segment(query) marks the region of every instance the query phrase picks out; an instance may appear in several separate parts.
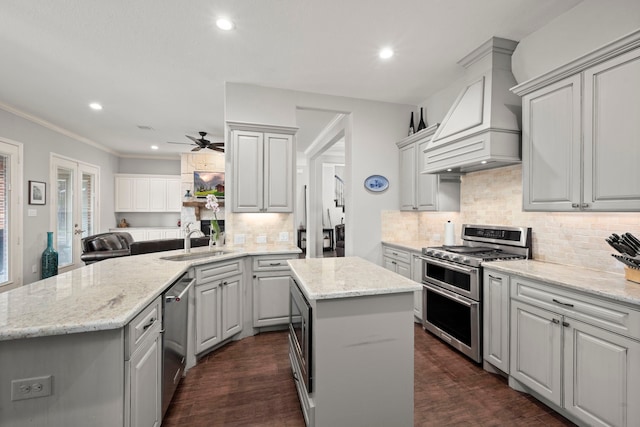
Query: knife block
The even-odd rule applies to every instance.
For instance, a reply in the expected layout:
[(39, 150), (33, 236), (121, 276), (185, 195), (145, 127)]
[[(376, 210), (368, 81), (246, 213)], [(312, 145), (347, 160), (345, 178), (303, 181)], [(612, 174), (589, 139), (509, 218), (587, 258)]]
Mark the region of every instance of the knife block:
[(640, 269), (636, 269), (630, 268), (625, 266), (625, 279), (636, 283), (640, 283)]

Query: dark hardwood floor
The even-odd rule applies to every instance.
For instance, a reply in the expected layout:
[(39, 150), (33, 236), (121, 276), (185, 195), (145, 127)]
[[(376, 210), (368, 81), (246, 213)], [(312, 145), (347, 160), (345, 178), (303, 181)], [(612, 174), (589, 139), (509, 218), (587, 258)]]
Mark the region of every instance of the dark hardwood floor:
[[(265, 333), (234, 342), (201, 359), (196, 367), (192, 368), (179, 386), (163, 423), (163, 427), (192, 426), (280, 426), (303, 427), (304, 422), (289, 364), (287, 331)], [(487, 372), (416, 325), (415, 330), (415, 345), (414, 426), (572, 426), (573, 424), (533, 398), (509, 388), (505, 379)]]

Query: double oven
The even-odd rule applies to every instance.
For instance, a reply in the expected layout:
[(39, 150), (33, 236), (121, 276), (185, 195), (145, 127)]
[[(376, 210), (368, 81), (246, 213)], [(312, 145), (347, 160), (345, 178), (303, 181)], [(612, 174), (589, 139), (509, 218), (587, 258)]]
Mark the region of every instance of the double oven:
[(463, 245), (424, 248), (422, 252), (423, 316), (423, 327), (479, 364), (482, 360), (482, 261), (490, 261), (531, 258), (531, 229), (526, 227), (518, 227), (463, 224), (461, 234)]

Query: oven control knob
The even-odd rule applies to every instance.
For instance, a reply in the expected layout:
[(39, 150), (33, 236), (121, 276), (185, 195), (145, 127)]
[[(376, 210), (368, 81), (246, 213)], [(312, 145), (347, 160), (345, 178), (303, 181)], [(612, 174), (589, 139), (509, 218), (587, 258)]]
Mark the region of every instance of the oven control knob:
[(454, 255), (449, 258), (453, 261), (459, 262), (461, 258), (459, 255)]
[(448, 254), (442, 254), (442, 259), (450, 259), (450, 255)]
[(425, 253), (427, 255), (432, 256), (434, 255), (434, 251), (431, 249), (427, 249)]

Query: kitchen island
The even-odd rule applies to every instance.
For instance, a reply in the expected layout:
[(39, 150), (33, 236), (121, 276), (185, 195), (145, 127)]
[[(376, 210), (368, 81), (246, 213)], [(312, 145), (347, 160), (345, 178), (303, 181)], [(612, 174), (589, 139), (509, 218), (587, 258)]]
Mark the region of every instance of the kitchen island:
[(293, 279), (292, 285), (299, 289), (310, 306), (311, 346), (308, 364), (312, 379), (310, 392), (300, 378), (301, 370), (292, 347), (290, 357), (303, 412), (308, 426), (334, 426), (338, 425), (361, 426), (382, 425), (413, 426), (414, 337), (413, 316), (413, 294), (421, 285), (372, 263), (356, 257), (289, 260)]
[[(160, 422), (159, 405), (160, 381), (158, 376), (162, 361), (162, 305), (160, 296), (172, 283), (186, 272), (207, 268), (212, 271), (219, 265), (251, 265), (250, 257), (295, 255), (301, 251), (293, 245), (259, 245), (242, 247), (227, 246), (222, 254), (204, 247), (190, 250), (196, 258), (176, 261), (162, 259), (168, 256), (183, 254), (182, 250), (109, 259), (5, 292), (0, 294), (0, 391), (0, 425), (9, 427), (40, 426), (121, 426), (152, 425), (149, 420)], [(251, 318), (243, 318), (239, 309), (240, 326), (248, 326), (242, 335), (252, 335)], [(239, 293), (239, 304), (250, 307), (250, 291)], [(245, 286), (242, 282), (251, 280), (248, 274), (239, 280), (241, 291)], [(195, 335), (192, 330), (189, 340)]]

